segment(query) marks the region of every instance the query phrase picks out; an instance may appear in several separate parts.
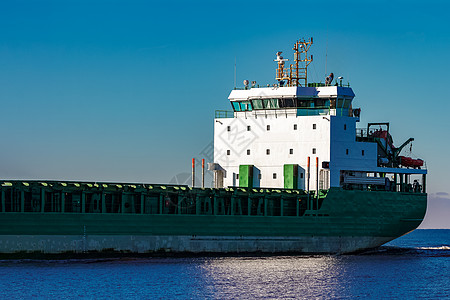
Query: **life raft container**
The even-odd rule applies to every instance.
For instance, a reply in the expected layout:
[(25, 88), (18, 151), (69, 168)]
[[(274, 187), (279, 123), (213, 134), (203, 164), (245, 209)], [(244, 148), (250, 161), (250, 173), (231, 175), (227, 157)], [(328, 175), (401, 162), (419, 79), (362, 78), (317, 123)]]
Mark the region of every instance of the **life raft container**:
[(406, 167), (409, 167), (418, 168), (423, 166), (423, 160), (421, 159), (415, 159), (408, 157), (403, 156), (399, 156), (400, 160), (400, 164)]

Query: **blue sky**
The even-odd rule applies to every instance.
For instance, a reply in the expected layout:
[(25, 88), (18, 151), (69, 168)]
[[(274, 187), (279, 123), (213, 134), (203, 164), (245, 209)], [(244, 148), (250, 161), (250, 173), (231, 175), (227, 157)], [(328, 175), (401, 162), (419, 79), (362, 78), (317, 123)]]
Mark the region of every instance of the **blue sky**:
[(310, 81), (323, 81), (326, 72), (333, 72), (351, 84), (356, 94), (354, 106), (362, 108), (362, 123), (389, 121), (395, 144), (399, 145), (410, 136), (415, 137), (412, 154), (426, 160), (429, 169), (428, 184), (430, 203), (449, 210), (450, 189), (448, 181), (450, 139), (448, 114), (450, 106), (447, 96), (450, 44), (449, 3), (441, 1), (321, 1), (316, 3), (297, 1), (273, 2), (200, 1), (0, 1), (0, 90), (2, 141), (0, 152), (0, 178), (13, 178), (148, 182), (166, 183), (178, 174), (190, 172), (190, 159), (197, 156), (212, 141), (214, 109), (230, 109), (227, 97), (234, 84), (234, 63), (236, 58), (238, 85), (246, 78), (262, 84), (274, 82), (276, 51), (283, 51), (286, 58), (291, 58), (291, 45), (300, 37), (315, 37), (311, 51), (315, 59), (310, 68)]

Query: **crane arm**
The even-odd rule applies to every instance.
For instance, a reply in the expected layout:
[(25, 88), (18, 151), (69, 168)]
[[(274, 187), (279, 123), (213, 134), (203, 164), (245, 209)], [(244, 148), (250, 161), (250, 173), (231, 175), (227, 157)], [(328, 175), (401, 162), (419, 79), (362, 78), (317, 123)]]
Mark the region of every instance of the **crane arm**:
[(394, 153), (394, 157), (396, 157), (400, 154), (401, 150), (411, 142), (414, 141), (414, 138), (410, 138), (399, 147), (395, 149)]

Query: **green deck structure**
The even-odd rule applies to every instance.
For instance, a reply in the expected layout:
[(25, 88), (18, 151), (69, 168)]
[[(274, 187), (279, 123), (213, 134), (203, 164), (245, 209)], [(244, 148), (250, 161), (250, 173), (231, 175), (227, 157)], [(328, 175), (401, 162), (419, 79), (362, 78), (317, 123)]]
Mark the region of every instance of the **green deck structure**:
[(298, 165), (296, 164), (285, 164), (284, 167), (284, 188), (289, 189), (297, 189), (298, 187)]
[(320, 191), (318, 195), (300, 190), (288, 189), (233, 188), (217, 189), (161, 185), (118, 183), (92, 183), (37, 181), (9, 181), (1, 183), (0, 239), (0, 253), (39, 251), (47, 253), (94, 251), (113, 249), (118, 251), (145, 252), (159, 251), (188, 252), (302, 252), (343, 253), (357, 251), (377, 246), (413, 230), (421, 223), (426, 211), (426, 193), (349, 190), (338, 188)]
[(253, 186), (253, 165), (240, 165), (239, 168), (239, 186), (245, 188), (252, 188)]

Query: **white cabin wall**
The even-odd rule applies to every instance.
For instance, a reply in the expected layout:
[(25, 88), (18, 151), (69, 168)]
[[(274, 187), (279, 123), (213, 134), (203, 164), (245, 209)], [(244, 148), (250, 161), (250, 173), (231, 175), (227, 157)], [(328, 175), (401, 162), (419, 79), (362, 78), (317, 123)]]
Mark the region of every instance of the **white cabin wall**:
[[(298, 110), (305, 114), (309, 111), (305, 108), (295, 109), (282, 109), (258, 110), (234, 113), (235, 118), (223, 119), (215, 119), (214, 128), (214, 161), (220, 165), (225, 171), (224, 186), (240, 185), (236, 176), (239, 172), (239, 165), (254, 164), (253, 183), (255, 187), (270, 187), (279, 188), (284, 187), (283, 168), (285, 164), (299, 164), (298, 188), (305, 189), (307, 181), (306, 171), (307, 167), (307, 157), (311, 158), (310, 189), (316, 189), (316, 157), (319, 157), (319, 174), (324, 160), (330, 162), (329, 177), (329, 184), (324, 182), (324, 186), (339, 187), (341, 170), (365, 171), (377, 169), (377, 143), (356, 142), (356, 117), (322, 115), (310, 116), (297, 116)], [(325, 99), (352, 99), (355, 95), (350, 87), (279, 87), (253, 88), (241, 90), (233, 90), (228, 98), (232, 103), (252, 99), (291, 98), (296, 97), (305, 99), (317, 97)], [(297, 130), (292, 129), (294, 124), (298, 124)], [(270, 155), (266, 154), (266, 149), (270, 149)], [(227, 131), (227, 126), (231, 126), (231, 131)], [(293, 149), (293, 154), (289, 154), (289, 149)], [(267, 132), (267, 125), (272, 127)], [(316, 123), (316, 129), (311, 128)], [(317, 153), (312, 153), (314, 147)], [(225, 154), (230, 149), (230, 155)], [(274, 173), (278, 175), (273, 179)], [(250, 155), (246, 154), (250, 149)], [(249, 132), (247, 126), (251, 127)]]
[[(377, 143), (356, 142), (356, 118), (352, 117), (343, 117), (331, 116), (331, 149), (330, 172), (330, 187), (340, 187), (340, 170), (355, 170), (372, 169), (377, 167)], [(364, 150), (364, 155), (362, 155), (362, 150)], [(344, 129), (344, 125), (346, 125), (346, 130)]]
[[(298, 186), (301, 190), (306, 188), (306, 179), (307, 159), (309, 155), (311, 163), (310, 189), (315, 189), (316, 183), (316, 157), (319, 157), (319, 173), (323, 161), (330, 161), (330, 116), (296, 116), (296, 114), (283, 113), (279, 112), (275, 115), (273, 111), (267, 114), (251, 112), (237, 113), (238, 118), (216, 119), (214, 125), (214, 161), (226, 170), (224, 181), (224, 186), (231, 186), (240, 184), (232, 175), (239, 173), (239, 165), (254, 164), (253, 183), (255, 187), (263, 187), (284, 188), (283, 164), (299, 164), (299, 181)], [(266, 154), (266, 149), (270, 149), (270, 155)], [(294, 130), (294, 124), (297, 124), (297, 130)], [(293, 154), (290, 154), (289, 150), (293, 148)], [(317, 154), (312, 153), (314, 147)], [(313, 129), (313, 124), (316, 124), (316, 129)], [(270, 130), (267, 130), (267, 125), (270, 125)], [(230, 126), (230, 131), (227, 131), (227, 126)], [(250, 150), (250, 155), (247, 155), (247, 150)], [(250, 132), (246, 129), (250, 125)], [(225, 154), (230, 150), (230, 155)], [(272, 178), (275, 172), (276, 178)], [(302, 179), (300, 173), (304, 173)], [(258, 178), (261, 173), (261, 179)]]

